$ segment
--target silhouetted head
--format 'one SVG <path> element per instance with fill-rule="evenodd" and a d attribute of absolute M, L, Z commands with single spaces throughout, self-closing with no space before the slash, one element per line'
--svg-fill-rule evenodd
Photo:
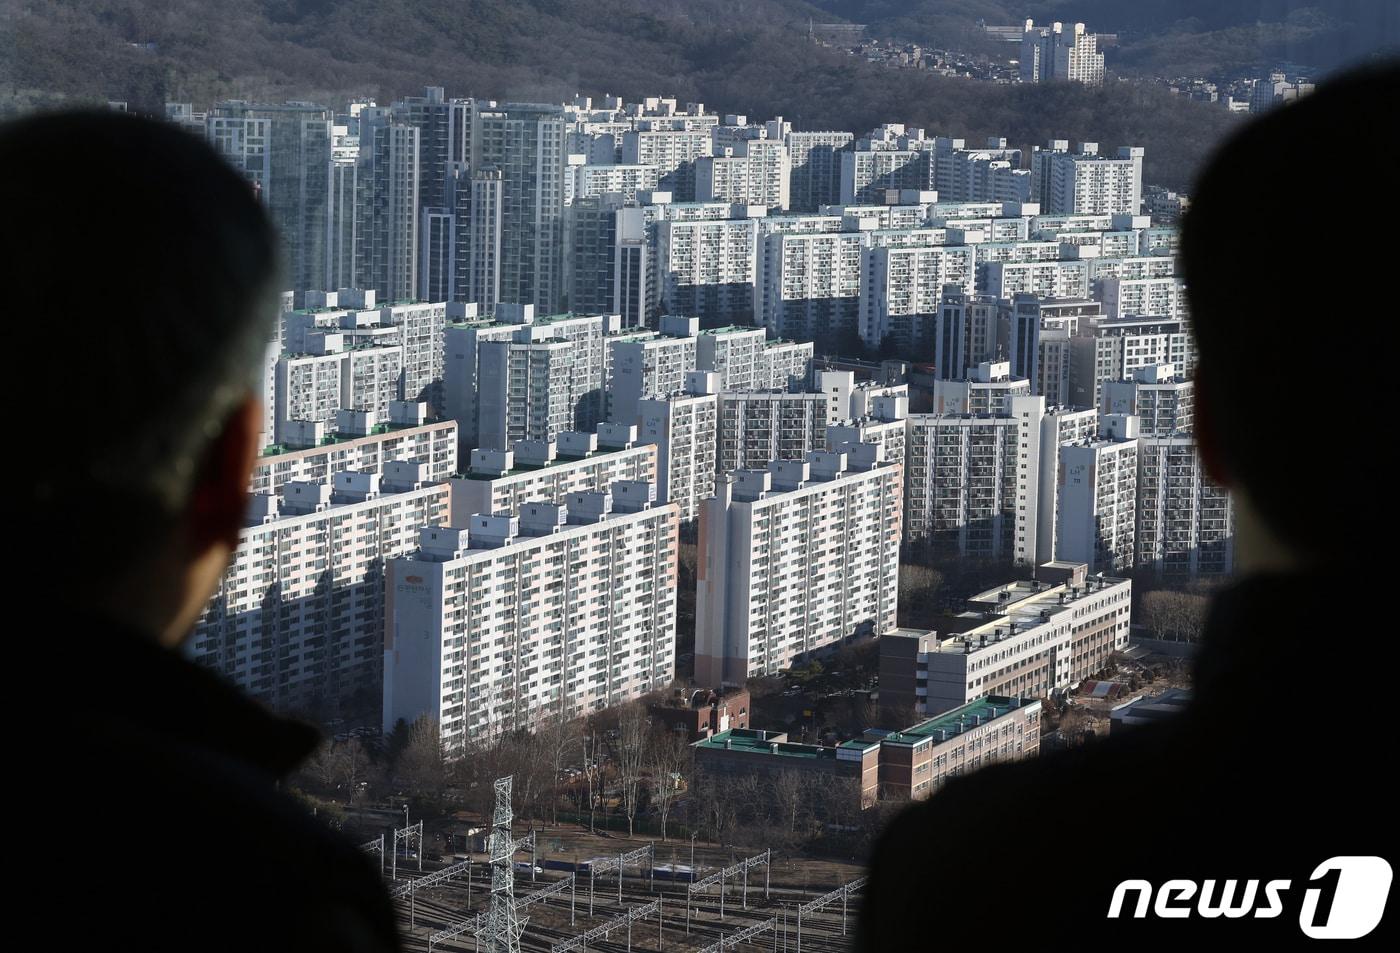
<path fill-rule="evenodd" d="M 1395 318 L 1391 285 L 1396 275 L 1393 205 L 1400 174 L 1400 66 L 1392 61 L 1324 82 L 1314 94 L 1252 121 L 1220 147 L 1195 185 L 1183 223 L 1182 259 L 1198 354 L 1196 434 L 1205 464 L 1263 522 L 1277 549 L 1287 548 L 1293 563 L 1365 558 L 1363 541 L 1390 508 L 1384 465 L 1393 426 L 1386 413 L 1395 373 L 1388 357 Z"/>
<path fill-rule="evenodd" d="M 172 125 L 109 111 L 73 111 L 31 116 L 0 126 L 0 205 L 5 217 L 0 263 L 10 301 L 11 360 L 36 372 L 36 384 L 11 392 L 22 436 L 18 444 L 24 545 L 37 547 L 42 586 L 62 596 L 66 608 L 87 608 L 115 615 L 168 642 L 188 628 L 225 566 L 242 522 L 248 476 L 257 450 L 261 358 L 273 331 L 277 300 L 275 234 L 251 187 L 202 140 Z"/>

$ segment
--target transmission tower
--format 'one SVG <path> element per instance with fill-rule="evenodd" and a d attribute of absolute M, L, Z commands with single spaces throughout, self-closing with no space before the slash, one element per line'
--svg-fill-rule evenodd
<path fill-rule="evenodd" d="M 519 845 L 512 839 L 511 828 L 513 816 L 511 805 L 513 776 L 497 779 L 494 784 L 496 800 L 489 846 L 492 881 L 491 901 L 485 925 L 480 935 L 483 947 L 489 953 L 520 953 L 520 938 L 526 922 L 518 917 L 513 890 L 514 875 L 512 858 Z"/>

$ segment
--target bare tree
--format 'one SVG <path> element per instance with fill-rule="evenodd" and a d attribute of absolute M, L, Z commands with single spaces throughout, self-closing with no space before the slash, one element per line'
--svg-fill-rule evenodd
<path fill-rule="evenodd" d="M 618 767 L 623 809 L 627 819 L 629 837 L 633 836 L 635 819 L 642 790 L 643 772 L 649 760 L 650 723 L 645 709 L 639 703 L 624 705 L 619 714 L 617 743 L 615 754 Z"/>
<path fill-rule="evenodd" d="M 414 722 L 410 729 L 408 742 L 397 764 L 397 774 L 412 796 L 436 805 L 441 803 L 447 784 L 448 773 L 440 743 L 439 729 L 436 721 L 425 716 Z"/>
<path fill-rule="evenodd" d="M 1169 590 L 1158 590 L 1144 594 L 1139 603 L 1139 619 L 1159 640 L 1198 641 L 1203 631 L 1209 602 L 1206 596 Z"/>
<path fill-rule="evenodd" d="M 805 777 L 794 771 L 780 771 L 773 775 L 768 782 L 770 801 L 778 818 L 784 826 L 788 835 L 795 835 L 808 800 L 808 783 Z"/>
<path fill-rule="evenodd" d="M 549 787 L 552 824 L 558 826 L 558 803 L 563 782 L 561 778 L 570 762 L 581 751 L 582 743 L 579 720 L 566 718 L 561 712 L 557 712 L 541 723 L 536 733 L 552 773 Z"/>
<path fill-rule="evenodd" d="M 667 823 L 670 812 L 681 792 L 680 782 L 690 766 L 690 749 L 686 737 L 681 733 L 662 727 L 655 731 L 650 745 L 649 770 L 652 778 L 651 789 L 652 803 L 656 805 L 660 821 L 661 835 L 663 842 L 667 840 Z"/>
<path fill-rule="evenodd" d="M 589 729 L 582 739 L 582 747 L 584 759 L 583 770 L 587 786 L 589 825 L 590 832 L 596 832 L 596 809 L 602 783 L 602 776 L 600 760 L 602 752 L 602 744 L 596 729 Z"/>

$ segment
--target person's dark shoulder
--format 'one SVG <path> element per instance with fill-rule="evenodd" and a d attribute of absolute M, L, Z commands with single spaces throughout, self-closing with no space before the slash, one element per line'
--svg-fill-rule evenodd
<path fill-rule="evenodd" d="M 1035 888 L 1014 886 L 1033 884 L 1046 869 L 1084 855 L 1096 838 L 1120 814 L 1130 791 L 1157 785 L 1169 771 L 1176 743 L 1173 730 L 1154 724 L 1074 750 L 1046 754 L 1035 759 L 993 765 L 950 781 L 931 798 L 911 805 L 897 815 L 880 838 L 872 856 L 859 944 L 862 950 L 898 949 L 912 940 L 917 911 L 927 909 L 933 897 L 940 898 L 939 935 L 947 939 L 984 937 L 989 921 L 1015 934 L 1032 910 L 1045 906 L 1037 921 L 1042 929 L 1051 904 L 1043 904 Z"/>
<path fill-rule="evenodd" d="M 59 810 L 80 817 L 82 830 L 98 840 L 113 834 L 132 837 L 141 847 L 118 860 L 121 877 L 98 897 L 91 917 L 105 920 L 110 935 L 127 936 L 149 949 L 181 948 L 194 935 L 203 949 L 303 950 L 386 951 L 399 949 L 393 911 L 377 869 L 367 856 L 282 789 L 277 779 L 257 764 L 209 746 L 115 718 L 103 725 L 89 725 L 82 740 L 88 756 L 59 772 Z"/>

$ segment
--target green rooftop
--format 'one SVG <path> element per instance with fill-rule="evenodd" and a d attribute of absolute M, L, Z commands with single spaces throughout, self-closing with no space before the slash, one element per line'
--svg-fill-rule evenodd
<path fill-rule="evenodd" d="M 988 696 L 935 717 L 909 728 L 880 737 L 879 742 L 908 745 L 914 745 L 931 738 L 937 742 L 948 740 L 974 727 L 980 726 L 1017 708 L 1027 706 L 1028 702 L 1001 696 Z"/>
<path fill-rule="evenodd" d="M 717 749 L 811 760 L 835 759 L 837 748 L 787 742 L 776 742 L 769 740 L 769 735 L 776 736 L 783 733 L 752 729 L 732 729 L 718 734 L 695 744 L 697 748 Z"/>

